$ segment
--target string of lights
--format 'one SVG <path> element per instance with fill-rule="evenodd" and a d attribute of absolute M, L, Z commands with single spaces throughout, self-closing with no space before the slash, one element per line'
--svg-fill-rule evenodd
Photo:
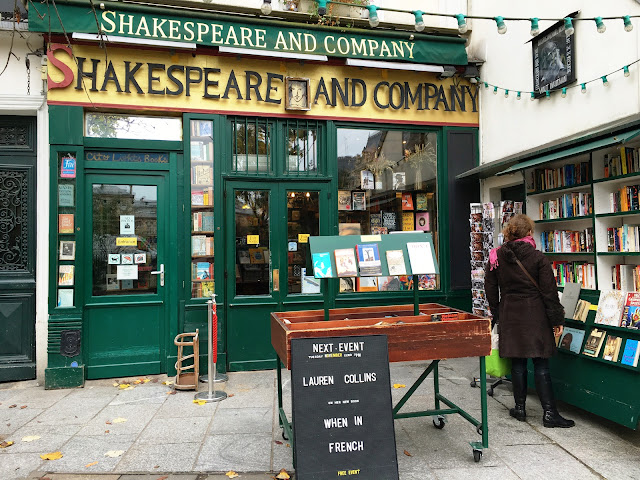
<path fill-rule="evenodd" d="M 457 21 L 459 33 L 463 34 L 468 31 L 467 19 L 489 20 L 495 21 L 498 34 L 505 34 L 507 30 L 506 21 L 525 21 L 531 24 L 530 35 L 535 36 L 540 33 L 539 21 L 564 22 L 565 34 L 570 37 L 575 31 L 573 22 L 593 22 L 598 33 L 604 33 L 606 29 L 605 21 L 622 20 L 624 29 L 627 33 L 633 30 L 632 18 L 640 18 L 640 15 L 605 16 L 573 18 L 572 17 L 556 18 L 530 17 L 489 16 L 457 14 L 449 14 L 434 12 L 427 12 L 420 10 L 407 10 L 385 7 L 379 7 L 375 5 L 361 5 L 331 0 L 315 0 L 318 6 L 318 15 L 323 16 L 327 14 L 327 4 L 343 5 L 368 10 L 369 25 L 376 28 L 380 23 L 378 11 L 388 11 L 398 13 L 403 13 L 414 16 L 415 22 L 415 30 L 419 32 L 425 30 L 424 16 L 443 17 L 453 18 Z M 272 11 L 271 0 L 263 0 L 261 10 L 264 15 L 269 15 Z"/>
<path fill-rule="evenodd" d="M 560 92 L 561 97 L 566 98 L 568 89 L 579 88 L 583 94 L 587 94 L 587 85 L 594 82 L 602 82 L 603 86 L 608 87 L 610 86 L 609 77 L 618 72 L 623 72 L 625 78 L 630 76 L 630 67 L 640 62 L 640 58 L 634 61 L 624 66 L 606 74 L 584 82 L 578 82 L 574 85 L 569 86 L 558 89 L 545 91 L 545 97 L 550 98 L 553 92 L 554 93 Z M 492 89 L 494 95 L 497 95 L 499 91 L 503 91 L 505 98 L 509 98 L 511 92 L 516 93 L 516 99 L 519 100 L 524 96 L 528 95 L 532 101 L 536 99 L 536 92 L 523 90 L 510 89 L 495 85 L 476 76 L 477 83 L 484 85 L 485 90 Z"/>

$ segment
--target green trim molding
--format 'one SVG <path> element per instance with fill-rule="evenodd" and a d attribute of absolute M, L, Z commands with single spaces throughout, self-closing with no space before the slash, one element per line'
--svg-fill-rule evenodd
<path fill-rule="evenodd" d="M 135 4 L 122 4 L 114 2 L 102 2 L 106 8 L 95 10 L 91 2 L 75 0 L 59 3 L 53 9 L 42 3 L 30 2 L 29 15 L 29 31 L 48 33 L 63 33 L 71 37 L 71 32 L 95 34 L 101 33 L 122 37 L 156 40 L 179 43 L 191 43 L 205 46 L 230 47 L 282 53 L 325 55 L 333 57 L 402 61 L 425 64 L 448 65 L 467 65 L 468 61 L 463 38 L 450 36 L 424 35 L 408 32 L 399 35 L 361 29 L 336 29 L 328 27 L 315 28 L 311 25 L 290 23 L 275 20 L 208 13 L 196 10 L 184 11 L 184 15 L 175 15 L 176 10 Z"/>

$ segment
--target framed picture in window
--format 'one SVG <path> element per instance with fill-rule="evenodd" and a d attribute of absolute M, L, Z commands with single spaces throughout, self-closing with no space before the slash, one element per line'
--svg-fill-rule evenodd
<path fill-rule="evenodd" d="M 61 241 L 60 244 L 59 256 L 59 260 L 75 260 L 75 255 L 76 241 Z"/>
<path fill-rule="evenodd" d="M 535 97 L 545 96 L 547 91 L 558 90 L 576 81 L 575 63 L 573 57 L 575 50 L 575 34 L 566 37 L 564 23 L 560 21 L 532 39 L 533 59 L 533 76 Z"/>
<path fill-rule="evenodd" d="M 299 110 L 306 111 L 310 110 L 310 82 L 309 78 L 291 77 L 285 77 L 285 110 Z"/>

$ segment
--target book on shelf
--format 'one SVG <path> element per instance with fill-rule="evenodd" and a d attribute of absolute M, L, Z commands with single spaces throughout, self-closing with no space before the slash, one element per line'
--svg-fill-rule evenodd
<path fill-rule="evenodd" d="M 414 216 L 413 212 L 402 212 L 402 231 L 414 231 Z"/>
<path fill-rule="evenodd" d="M 60 286 L 74 286 L 74 273 L 75 269 L 74 265 L 59 265 L 59 269 L 58 284 Z"/>
<path fill-rule="evenodd" d="M 618 323 L 615 326 L 638 329 L 640 329 L 640 293 L 636 292 L 629 292 L 626 296 L 623 311 Z"/>
<path fill-rule="evenodd" d="M 609 153 L 604 155 L 603 161 L 604 171 L 604 177 L 606 178 L 638 172 L 640 169 L 640 162 L 638 149 L 624 146 L 620 146 L 618 151 L 614 154 Z"/>
<path fill-rule="evenodd" d="M 382 215 L 382 226 L 388 229 L 388 231 L 395 231 L 397 228 L 397 217 L 395 212 L 384 212 L 383 210 Z"/>
<path fill-rule="evenodd" d="M 192 245 L 192 256 L 200 256 L 213 255 L 213 238 L 205 235 L 194 235 L 191 237 Z"/>
<path fill-rule="evenodd" d="M 402 210 L 414 210 L 414 207 L 412 193 L 408 192 L 403 192 L 401 198 Z"/>
<path fill-rule="evenodd" d="M 582 230 L 561 230 L 543 231 L 540 235 L 542 251 L 546 253 L 593 253 L 594 237 L 593 228 L 589 227 Z"/>
<path fill-rule="evenodd" d="M 419 231 L 423 231 L 427 232 L 430 231 L 430 223 L 429 212 L 416 212 L 415 217 L 415 230 Z"/>
<path fill-rule="evenodd" d="M 360 292 L 373 291 L 378 291 L 378 277 L 357 277 L 356 280 L 356 291 Z"/>
<path fill-rule="evenodd" d="M 577 354 L 579 354 L 581 349 L 585 334 L 585 331 L 580 329 L 569 327 L 564 327 L 562 336 L 560 337 L 559 346 L 560 348 L 568 350 Z"/>
<path fill-rule="evenodd" d="M 618 290 L 602 290 L 600 296 L 594 322 L 596 324 L 601 324 L 611 326 L 619 326 L 621 316 L 623 313 L 626 297 L 626 292 Z"/>
<path fill-rule="evenodd" d="M 360 223 L 339 223 L 339 236 L 350 235 L 361 235 L 361 227 Z"/>
<path fill-rule="evenodd" d="M 436 274 L 422 274 L 418 276 L 418 290 L 435 290 L 437 287 Z"/>
<path fill-rule="evenodd" d="M 418 274 L 435 274 L 436 272 L 433 255 L 432 254 L 430 242 L 406 242 L 411 268 L 411 274 L 415 275 Z"/>
<path fill-rule="evenodd" d="M 313 269 L 315 278 L 329 278 L 333 276 L 330 255 L 327 251 L 324 253 L 313 253 L 312 256 Z"/>
<path fill-rule="evenodd" d="M 214 228 L 214 216 L 213 212 L 204 211 L 200 212 L 195 212 L 192 214 L 193 218 L 193 232 L 213 232 Z"/>
<path fill-rule="evenodd" d="M 352 211 L 352 206 L 351 204 L 352 200 L 352 196 L 351 191 L 345 190 L 338 190 L 338 211 Z"/>
<path fill-rule="evenodd" d="M 566 318 L 575 311 L 577 303 L 579 298 L 581 286 L 579 283 L 571 282 L 567 282 L 564 286 L 560 303 L 561 303 L 564 308 Z"/>
<path fill-rule="evenodd" d="M 581 322 L 585 323 L 591 306 L 591 303 L 585 300 L 580 299 L 577 303 L 572 318 Z"/>
<path fill-rule="evenodd" d="M 378 278 L 378 287 L 379 291 L 398 291 L 402 290 L 402 285 L 398 277 L 399 276 L 383 276 Z"/>
<path fill-rule="evenodd" d="M 205 205 L 204 200 L 204 191 L 200 190 L 192 190 L 191 195 L 191 205 L 194 206 L 203 206 Z"/>
<path fill-rule="evenodd" d="M 372 172 L 368 170 L 361 170 L 360 172 L 361 184 L 361 188 L 364 190 L 373 190 L 375 185 L 374 184 L 374 176 Z"/>
<path fill-rule="evenodd" d="M 192 264 L 192 279 L 199 280 L 204 280 L 213 278 L 213 263 L 207 262 L 196 262 Z"/>
<path fill-rule="evenodd" d="M 371 235 L 377 235 L 388 234 L 388 230 L 387 227 L 371 227 Z"/>
<path fill-rule="evenodd" d="M 639 210 L 640 208 L 638 194 L 639 196 L 640 185 L 635 184 L 633 185 L 626 185 L 609 194 L 610 213 L 614 213 Z"/>
<path fill-rule="evenodd" d="M 554 199 L 550 199 L 539 203 L 539 220 L 559 219 L 576 217 L 589 215 L 593 213 L 593 199 L 591 194 L 586 192 L 571 192 L 562 195 Z"/>
<path fill-rule="evenodd" d="M 561 260 L 551 262 L 557 285 L 560 287 L 564 286 L 568 282 L 575 282 L 580 284 L 582 288 L 595 289 L 596 285 L 595 276 L 595 264 L 582 261 L 573 261 L 573 262 Z"/>
<path fill-rule="evenodd" d="M 339 280 L 339 293 L 354 292 L 355 290 L 355 283 L 356 278 L 354 277 L 340 277 Z"/>
<path fill-rule="evenodd" d="M 356 245 L 358 260 L 359 275 L 363 276 L 377 276 L 382 275 L 381 261 L 380 259 L 378 245 L 374 243 L 369 244 L 360 244 Z"/>
<path fill-rule="evenodd" d="M 357 276 L 356 260 L 355 259 L 354 250 L 351 248 L 346 248 L 344 249 L 338 249 L 334 250 L 335 261 L 336 267 L 336 273 L 338 277 L 353 277 Z"/>
<path fill-rule="evenodd" d="M 370 223 L 370 229 L 382 227 L 382 214 L 380 213 L 372 213 L 371 212 L 369 221 Z"/>
<path fill-rule="evenodd" d="M 640 225 L 623 224 L 621 227 L 607 227 L 607 250 L 611 252 L 636 252 L 640 251 Z"/>
<path fill-rule="evenodd" d="M 191 167 L 191 183 L 194 185 L 200 185 L 204 186 L 213 184 L 213 167 L 209 165 L 196 165 Z"/>
<path fill-rule="evenodd" d="M 74 233 L 74 214 L 58 214 L 58 221 L 59 222 L 58 229 L 59 234 L 70 234 Z"/>
<path fill-rule="evenodd" d="M 582 354 L 593 357 L 598 357 L 599 354 L 605 339 L 605 332 L 601 330 L 594 328 L 590 333 L 586 340 L 584 348 Z"/>
<path fill-rule="evenodd" d="M 393 276 L 402 275 L 406 275 L 406 267 L 403 252 L 403 250 L 386 250 L 386 256 L 389 275 Z"/>
<path fill-rule="evenodd" d="M 611 267 L 612 281 L 611 287 L 618 290 L 635 291 L 636 276 L 634 276 L 637 265 L 617 264 Z"/>
<path fill-rule="evenodd" d="M 626 339 L 625 345 L 622 356 L 621 364 L 633 367 L 637 367 L 638 363 L 639 356 L 640 350 L 639 345 L 639 341 L 634 339 Z"/>
<path fill-rule="evenodd" d="M 213 280 L 209 281 L 201 282 L 200 285 L 202 297 L 210 297 L 214 292 L 215 294 L 215 284 Z"/>
<path fill-rule="evenodd" d="M 608 335 L 605 342 L 602 359 L 608 361 L 617 362 L 622 342 L 623 339 L 621 337 L 612 335 Z"/>
<path fill-rule="evenodd" d="M 589 162 L 580 162 L 578 163 L 568 164 L 555 168 L 539 168 L 528 172 L 527 185 L 529 191 L 540 191 L 571 186 L 584 183 L 589 181 L 591 177 L 590 167 Z"/>
<path fill-rule="evenodd" d="M 74 289 L 58 289 L 58 294 L 57 307 L 74 307 L 74 296 L 73 298 Z"/>
<path fill-rule="evenodd" d="M 417 193 L 416 196 L 416 210 L 421 211 L 428 210 L 428 195 L 430 194 L 424 193 Z"/>
<path fill-rule="evenodd" d="M 353 191 L 352 194 L 352 210 L 356 211 L 362 211 L 366 210 L 366 192 L 362 191 Z"/>
<path fill-rule="evenodd" d="M 310 294 L 321 293 L 321 287 L 319 279 L 312 276 L 303 275 L 301 279 L 301 293 L 306 294 Z"/>

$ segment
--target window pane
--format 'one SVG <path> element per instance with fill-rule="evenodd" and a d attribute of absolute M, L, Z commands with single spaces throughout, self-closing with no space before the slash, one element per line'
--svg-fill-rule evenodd
<path fill-rule="evenodd" d="M 192 298 L 210 297 L 215 291 L 214 284 L 214 191 L 213 181 L 214 177 L 213 146 L 213 122 L 208 120 L 190 120 L 190 149 L 191 219 L 191 294 Z"/>
<path fill-rule="evenodd" d="M 432 233 L 437 259 L 439 255 L 438 243 L 437 192 L 437 135 L 433 133 L 392 130 L 342 129 L 337 130 L 339 227 L 340 234 L 387 234 L 392 231 L 426 231 Z M 379 277 L 376 288 L 380 290 L 399 290 L 411 288 L 410 277 Z M 437 289 L 439 285 L 439 275 L 421 275 L 419 279 L 420 289 Z M 341 281 L 341 291 L 366 291 L 375 289 L 373 285 L 360 285 L 361 282 L 346 281 Z"/>
<path fill-rule="evenodd" d="M 233 143 L 232 170 L 237 173 L 257 173 L 262 172 L 267 173 L 271 171 L 271 162 L 270 125 L 265 121 L 260 121 L 259 119 L 239 118 L 232 119 Z"/>
<path fill-rule="evenodd" d="M 157 275 L 151 275 L 151 271 L 157 270 L 157 186 L 93 184 L 93 296 L 157 293 Z M 125 243 L 134 243 L 131 245 L 121 245 Z"/>
<path fill-rule="evenodd" d="M 269 228 L 269 193 L 265 191 L 236 191 L 235 196 L 236 251 L 235 255 L 236 261 L 235 273 L 236 277 L 236 295 L 270 295 L 269 275 L 270 269 Z"/>
<path fill-rule="evenodd" d="M 116 114 L 92 112 L 87 112 L 85 116 L 85 133 L 86 137 L 148 140 L 182 140 L 182 119 L 175 117 L 141 116 Z"/>
<path fill-rule="evenodd" d="M 318 280 L 314 279 L 312 271 L 306 272 L 305 268 L 309 245 L 308 236 L 319 236 L 319 192 L 306 192 L 294 191 L 287 193 L 287 218 L 288 258 L 287 265 L 288 293 L 320 293 Z"/>
<path fill-rule="evenodd" d="M 287 129 L 288 135 L 288 143 L 287 147 L 288 151 L 288 161 L 285 169 L 290 173 L 317 173 L 318 167 L 317 158 L 318 132 L 317 127 L 309 127 L 307 122 L 300 122 L 296 125 L 288 125 Z"/>

